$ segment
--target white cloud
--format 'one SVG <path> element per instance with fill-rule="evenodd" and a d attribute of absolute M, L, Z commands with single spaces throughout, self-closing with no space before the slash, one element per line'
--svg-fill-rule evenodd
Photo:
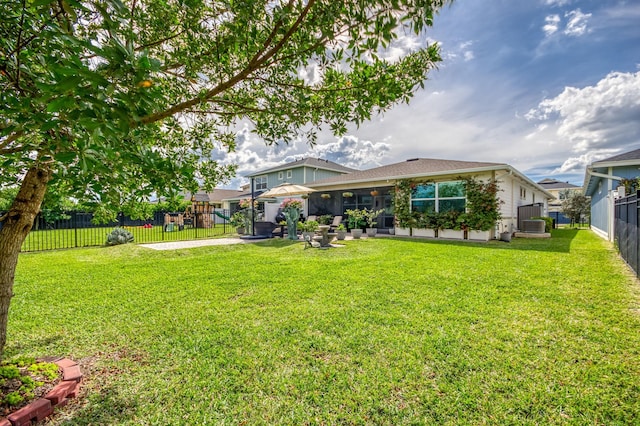
<path fill-rule="evenodd" d="M 236 133 L 236 151 L 231 153 L 220 153 L 219 158 L 213 158 L 223 164 L 237 164 L 237 176 L 223 187 L 236 189 L 248 181 L 242 176 L 253 172 L 309 157 L 325 159 L 356 169 L 364 169 L 379 166 L 392 147 L 387 143 L 365 140 L 353 135 L 348 135 L 337 138 L 328 136 L 325 142 L 320 141 L 313 147 L 301 141 L 296 141 L 292 143 L 267 146 L 257 135 L 251 132 L 249 125 L 245 123 L 243 127 Z M 324 135 L 320 135 L 321 140 Z"/>
<path fill-rule="evenodd" d="M 385 49 L 379 52 L 380 57 L 391 62 L 395 62 L 410 53 L 424 47 L 430 43 L 429 40 L 425 40 L 424 37 L 418 36 L 414 34 L 405 34 L 399 28 L 396 33 L 397 38 L 392 41 L 387 49 Z"/>
<path fill-rule="evenodd" d="M 571 0 L 545 0 L 544 2 L 546 5 L 560 7 L 558 6 L 563 6 L 571 3 Z"/>
<path fill-rule="evenodd" d="M 564 163 L 558 168 L 553 171 L 554 174 L 564 173 L 568 173 L 576 171 L 582 172 L 589 164 L 612 156 L 619 152 L 619 149 L 605 149 L 601 150 L 597 150 L 586 153 L 576 157 L 571 157 L 564 161 Z"/>
<path fill-rule="evenodd" d="M 595 85 L 582 88 L 567 87 L 556 97 L 544 100 L 535 108 L 529 111 L 525 116 L 528 120 L 546 121 L 554 130 L 558 143 L 574 154 L 564 161 L 558 172 L 566 172 L 570 170 L 577 170 L 592 161 L 605 158 L 621 151 L 621 147 L 637 144 L 640 139 L 640 72 L 634 73 L 612 72 Z"/>
<path fill-rule="evenodd" d="M 361 140 L 357 137 L 352 135 L 349 135 L 340 137 L 334 142 L 323 144 L 318 144 L 313 151 L 305 153 L 304 156 L 315 156 L 335 162 L 352 168 L 361 169 L 375 167 L 380 165 L 381 161 L 391 148 L 389 144 L 382 142 L 373 142 L 366 140 Z"/>
<path fill-rule="evenodd" d="M 551 15 L 550 15 L 544 18 L 546 23 L 542 28 L 544 32 L 547 37 L 557 32 L 561 18 L 557 14 Z"/>
<path fill-rule="evenodd" d="M 582 13 L 580 9 L 578 9 L 565 13 L 565 18 L 568 18 L 568 22 L 563 33 L 569 36 L 581 36 L 588 32 L 587 26 L 587 22 L 592 15 L 591 13 L 586 14 Z"/>

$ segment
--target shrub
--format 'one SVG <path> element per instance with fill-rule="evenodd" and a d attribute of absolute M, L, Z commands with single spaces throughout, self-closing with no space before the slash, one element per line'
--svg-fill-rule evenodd
<path fill-rule="evenodd" d="M 111 246 L 114 245 L 124 244 L 128 243 L 133 242 L 134 238 L 132 234 L 128 231 L 122 228 L 115 228 L 107 237 L 106 244 Z"/>
<path fill-rule="evenodd" d="M 301 232 L 314 232 L 318 227 L 318 222 L 313 220 L 308 220 L 305 222 L 299 223 L 298 226 Z"/>
<path fill-rule="evenodd" d="M 318 217 L 318 223 L 322 225 L 327 225 L 331 224 L 333 217 L 333 216 L 329 214 L 327 215 L 322 215 Z"/>
<path fill-rule="evenodd" d="M 545 222 L 545 233 L 550 233 L 553 227 L 553 218 L 549 217 L 533 217 L 530 219 L 537 220 L 544 220 Z"/>

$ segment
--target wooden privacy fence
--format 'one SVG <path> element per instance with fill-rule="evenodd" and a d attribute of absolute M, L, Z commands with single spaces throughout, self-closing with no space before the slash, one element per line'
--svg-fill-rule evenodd
<path fill-rule="evenodd" d="M 639 248 L 640 236 L 640 226 L 638 214 L 638 201 L 640 190 L 635 194 L 615 200 L 615 207 L 614 205 L 615 217 L 614 225 L 615 233 L 615 240 L 621 255 L 630 267 L 635 271 L 636 275 L 640 277 L 640 252 Z"/>

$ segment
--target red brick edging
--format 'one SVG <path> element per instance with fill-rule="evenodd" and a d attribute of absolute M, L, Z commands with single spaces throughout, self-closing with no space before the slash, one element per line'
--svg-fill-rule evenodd
<path fill-rule="evenodd" d="M 65 406 L 68 402 L 68 398 L 74 398 L 78 393 L 83 375 L 78 364 L 71 360 L 64 358 L 49 358 L 44 361 L 56 363 L 62 370 L 62 381 L 57 384 L 48 394 L 11 414 L 6 418 L 0 418 L 0 426 L 29 426 L 44 419 L 51 414 L 57 408 Z"/>

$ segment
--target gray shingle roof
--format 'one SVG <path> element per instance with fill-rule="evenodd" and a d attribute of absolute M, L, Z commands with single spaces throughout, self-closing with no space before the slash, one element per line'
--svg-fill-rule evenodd
<path fill-rule="evenodd" d="M 277 171 L 282 170 L 305 166 L 347 173 L 354 172 L 356 170 L 328 160 L 313 158 L 305 158 L 287 163 L 267 169 L 260 170 L 250 174 L 245 175 L 245 177 L 254 177 Z"/>
<path fill-rule="evenodd" d="M 577 188 L 579 188 L 579 186 L 566 182 L 559 181 L 555 179 L 550 179 L 548 178 L 538 182 L 537 183 L 546 190 L 553 189 Z"/>
<path fill-rule="evenodd" d="M 635 150 L 624 153 L 614 156 L 597 162 L 595 163 L 606 162 L 612 162 L 621 161 L 636 160 L 636 159 L 640 160 L 640 149 Z"/>
<path fill-rule="evenodd" d="M 416 158 L 401 162 L 361 171 L 355 171 L 351 173 L 343 175 L 315 181 L 308 185 L 312 187 L 330 184 L 336 184 L 370 180 L 373 181 L 384 179 L 399 179 L 416 176 L 425 176 L 461 172 L 483 169 L 491 169 L 503 167 L 508 167 L 508 165 L 502 163 L 480 162 L 436 159 L 420 158 Z"/>

